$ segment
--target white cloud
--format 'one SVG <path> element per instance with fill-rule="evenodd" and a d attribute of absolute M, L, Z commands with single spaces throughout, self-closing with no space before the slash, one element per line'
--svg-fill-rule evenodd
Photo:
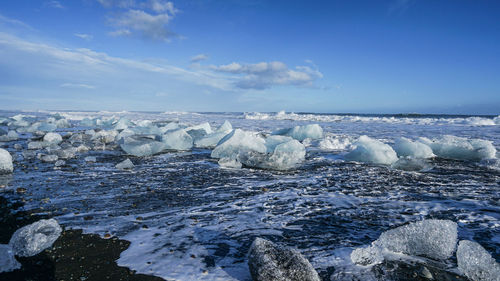
<path fill-rule="evenodd" d="M 89 89 L 95 89 L 95 86 L 90 85 L 82 83 L 64 83 L 60 85 L 60 87 L 65 88 L 72 88 Z"/>
<path fill-rule="evenodd" d="M 190 61 L 193 63 L 199 62 L 205 60 L 209 59 L 208 58 L 208 55 L 204 54 L 198 54 L 198 55 L 191 57 Z"/>
<path fill-rule="evenodd" d="M 65 7 L 58 1 L 53 0 L 51 1 L 45 2 L 45 5 L 50 7 L 60 9 L 64 9 Z"/>
<path fill-rule="evenodd" d="M 290 69 L 282 62 L 275 61 L 271 62 L 262 62 L 254 64 L 242 64 L 234 62 L 226 65 L 217 66 L 213 66 L 212 69 L 218 72 L 236 74 L 240 75 L 236 79 L 235 85 L 240 88 L 247 89 L 266 89 L 276 85 L 286 85 L 311 86 L 316 79 L 324 77 L 321 72 L 308 66 L 298 66 L 294 69 Z"/>
<path fill-rule="evenodd" d="M 174 37 L 179 37 L 178 35 L 167 28 L 168 24 L 179 11 L 172 2 L 163 0 L 136 1 L 132 0 L 96 0 L 107 8 L 118 8 L 118 12 L 114 12 L 112 15 L 108 16 L 109 23 L 117 29 L 108 33 L 113 36 L 135 36 L 160 41 L 167 41 Z"/>
<path fill-rule="evenodd" d="M 115 18 L 110 18 L 110 23 L 120 29 L 117 31 L 124 30 L 128 31 L 127 35 L 134 33 L 140 36 L 160 41 L 164 41 L 176 36 L 176 34 L 170 31 L 166 26 L 173 17 L 173 15 L 168 13 L 156 14 L 151 14 L 141 10 L 131 9 Z M 125 35 L 122 31 L 118 33 L 114 35 Z"/>
<path fill-rule="evenodd" d="M 75 33 L 74 36 L 78 37 L 85 40 L 89 41 L 93 39 L 93 36 L 89 34 Z"/>

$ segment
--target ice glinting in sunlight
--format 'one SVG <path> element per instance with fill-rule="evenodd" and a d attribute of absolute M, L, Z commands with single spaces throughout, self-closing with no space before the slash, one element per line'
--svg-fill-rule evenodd
<path fill-rule="evenodd" d="M 492 257 L 481 245 L 476 242 L 465 240 L 459 242 L 457 253 L 458 270 L 471 280 L 480 281 L 496 281 L 500 280 L 500 264 L 495 261 Z"/>

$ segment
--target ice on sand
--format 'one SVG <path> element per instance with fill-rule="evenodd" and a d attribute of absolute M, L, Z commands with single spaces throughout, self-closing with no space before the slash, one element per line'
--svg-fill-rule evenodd
<path fill-rule="evenodd" d="M 260 238 L 256 238 L 250 248 L 248 256 L 248 263 L 251 275 L 254 281 L 317 281 L 321 280 L 316 271 L 307 259 L 302 256 L 298 250 L 279 246 L 267 240 Z"/>
<path fill-rule="evenodd" d="M 435 156 L 432 150 L 428 145 L 418 141 L 413 141 L 407 138 L 402 137 L 396 140 L 394 145 L 394 149 L 398 156 L 410 157 L 415 158 L 430 158 Z"/>
<path fill-rule="evenodd" d="M 359 137 L 358 141 L 355 144 L 356 148 L 347 154 L 344 159 L 352 161 L 364 162 L 376 164 L 381 164 L 390 165 L 398 160 L 397 154 L 392 148 L 392 147 L 378 140 L 373 139 L 364 135 Z"/>
<path fill-rule="evenodd" d="M 500 281 L 500 266 L 484 248 L 479 244 L 475 242 L 466 240 L 461 240 L 458 246 L 457 253 L 457 261 L 459 270 L 471 280 L 480 281 Z"/>
<path fill-rule="evenodd" d="M 15 259 L 13 251 L 10 245 L 0 244 L 0 273 L 3 272 L 8 272 L 21 268 L 21 264 Z"/>
<path fill-rule="evenodd" d="M 380 263 L 383 259 L 383 253 L 386 251 L 401 253 L 413 256 L 421 256 L 436 260 L 445 260 L 452 256 L 455 250 L 457 241 L 457 223 L 447 220 L 424 220 L 399 227 L 385 232 L 367 248 L 359 248 L 353 251 L 351 255 L 351 260 L 355 263 L 364 265 Z"/>
<path fill-rule="evenodd" d="M 57 240 L 63 230 L 55 219 L 49 219 L 47 220 L 41 220 L 29 225 L 23 227 L 17 230 L 12 236 L 9 242 L 9 244 L 12 248 L 15 255 L 18 256 L 26 257 L 35 255 L 52 246 L 53 243 Z"/>
<path fill-rule="evenodd" d="M 119 163 L 115 166 L 118 169 L 133 169 L 135 167 L 131 160 L 127 158 L 127 159 Z"/>
<path fill-rule="evenodd" d="M 0 174 L 6 174 L 11 173 L 13 172 L 13 168 L 12 157 L 10 153 L 7 150 L 0 148 Z"/>
<path fill-rule="evenodd" d="M 137 156 L 149 156 L 160 152 L 166 149 L 165 143 L 158 141 L 154 140 L 150 138 L 142 137 L 126 137 L 119 142 L 121 142 L 120 146 L 127 154 Z"/>
<path fill-rule="evenodd" d="M 492 159 L 496 157 L 496 150 L 491 141 L 479 139 L 470 139 L 448 135 L 446 135 L 440 138 L 431 140 L 426 138 L 421 138 L 418 140 L 428 145 L 432 148 L 434 154 L 442 158 L 461 160 L 479 161 L 485 159 Z"/>
<path fill-rule="evenodd" d="M 319 139 L 323 137 L 323 131 L 321 127 L 317 124 L 310 124 L 308 125 L 300 126 L 296 126 L 292 128 L 283 129 L 275 132 L 272 134 L 277 135 L 284 135 L 289 136 L 297 140 L 302 141 L 308 138 L 311 139 Z"/>

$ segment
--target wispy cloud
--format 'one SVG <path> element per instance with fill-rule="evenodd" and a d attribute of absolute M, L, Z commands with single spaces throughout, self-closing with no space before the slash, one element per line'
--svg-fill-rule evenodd
<path fill-rule="evenodd" d="M 205 71 L 192 71 L 171 65 L 161 64 L 157 64 L 129 59 L 110 56 L 105 53 L 97 52 L 84 48 L 75 49 L 61 48 L 46 44 L 28 41 L 9 34 L 0 32 L 0 47 L 6 51 L 1 55 L 5 56 L 11 53 L 17 58 L 6 60 L 12 64 L 22 64 L 20 65 L 15 65 L 16 69 L 23 69 L 27 68 L 21 63 L 27 63 L 40 68 L 38 75 L 53 75 L 52 79 L 62 76 L 72 79 L 83 75 L 91 79 L 102 79 L 108 75 L 114 78 L 121 75 L 125 76 L 136 73 L 136 75 L 157 74 L 159 78 L 164 77 L 197 85 L 202 85 L 225 91 L 231 90 L 231 86 L 229 80 L 221 75 Z M 38 71 L 32 67 L 29 71 L 31 73 Z M 24 62 L 21 60 L 28 60 L 29 57 L 30 62 Z M 0 58 L 5 62 L 5 58 Z"/>
<path fill-rule="evenodd" d="M 60 85 L 60 87 L 65 88 L 72 88 L 89 89 L 95 89 L 95 86 L 90 85 L 82 83 L 64 83 Z"/>
<path fill-rule="evenodd" d="M 208 55 L 204 54 L 198 54 L 198 55 L 191 57 L 190 61 L 193 63 L 199 62 L 205 60 L 207 60 L 209 58 Z"/>
<path fill-rule="evenodd" d="M 138 2 L 131 0 L 126 1 L 98 0 L 105 8 L 117 8 L 121 11 L 108 16 L 108 21 L 116 29 L 108 33 L 112 36 L 135 36 L 158 41 L 168 41 L 173 38 L 179 36 L 168 28 L 168 25 L 179 11 L 172 2 L 161 0 L 151 0 L 144 2 Z"/>
<path fill-rule="evenodd" d="M 253 64 L 242 64 L 234 62 L 226 65 L 214 66 L 211 67 L 214 71 L 240 75 L 235 78 L 234 84 L 239 88 L 246 89 L 256 89 L 260 90 L 270 88 L 277 85 L 312 86 L 315 80 L 323 77 L 322 73 L 315 69 L 308 66 L 296 66 L 295 69 L 289 69 L 285 63 L 277 61 L 271 62 L 264 62 Z"/>
<path fill-rule="evenodd" d="M 51 1 L 49 1 L 45 2 L 45 6 L 47 6 L 53 8 L 59 9 L 63 9 L 65 8 L 59 1 L 53 0 Z"/>
<path fill-rule="evenodd" d="M 0 24 L 13 26 L 20 27 L 28 29 L 33 29 L 32 27 L 25 23 L 21 21 L 4 16 L 0 14 Z"/>
<path fill-rule="evenodd" d="M 77 33 L 75 33 L 74 36 L 81 38 L 81 39 L 89 41 L 93 39 L 93 36 L 89 34 Z"/>

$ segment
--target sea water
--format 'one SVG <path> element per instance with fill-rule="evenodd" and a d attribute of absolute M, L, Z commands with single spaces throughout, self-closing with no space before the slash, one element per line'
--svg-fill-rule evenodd
<path fill-rule="evenodd" d="M 233 128 L 267 135 L 282 129 L 318 123 L 324 132 L 321 139 L 306 139 L 302 141 L 306 148 L 305 161 L 293 169 L 282 171 L 244 167 L 240 168 L 221 167 L 211 155 L 211 149 L 195 148 L 183 151 L 167 150 L 151 156 L 139 157 L 128 155 L 114 142 L 89 147 L 89 151 L 82 150 L 59 166 L 39 160 L 36 153 L 48 153 L 45 149 L 27 151 L 29 141 L 43 141 L 42 135 L 20 130 L 18 140 L 4 141 L 2 147 L 10 152 L 14 161 L 14 174 L 0 176 L 1 195 L 16 200 L 24 200 L 24 210 L 51 216 L 67 228 L 83 229 L 86 233 L 109 234 L 131 241 L 130 247 L 121 254 L 118 264 L 146 274 L 153 274 L 169 280 L 251 280 L 246 258 L 248 250 L 256 236 L 284 245 L 297 248 L 310 262 L 324 280 L 329 280 L 331 276 L 344 276 L 340 270 L 356 271 L 349 258 L 353 249 L 368 245 L 386 231 L 408 223 L 428 219 L 445 219 L 458 223 L 458 240 L 472 240 L 481 244 L 498 262 L 500 258 L 500 169 L 498 152 L 490 159 L 458 160 L 439 157 L 418 160 L 425 164 L 415 171 L 407 171 L 396 166 L 350 161 L 344 157 L 354 149 L 360 136 L 365 136 L 391 146 L 402 137 L 415 141 L 421 139 L 438 140 L 446 136 L 490 141 L 496 151 L 500 150 L 500 119 L 494 116 L 386 115 L 354 115 L 299 113 L 198 113 L 176 112 L 3 112 L 0 116 L 8 118 L 22 113 L 32 123 L 55 115 L 68 121 L 70 127 L 50 128 L 67 140 L 67 135 L 108 129 L 112 122 L 122 118 L 145 125 L 182 123 L 193 126 L 207 122 L 215 129 L 228 120 Z M 133 169 L 117 169 L 115 165 L 129 158 L 133 164 Z M 127 127 L 129 123 L 121 120 L 120 126 Z M 25 188 L 25 193 L 15 192 L 19 188 Z M 4 121 L 3 130 L 9 129 Z"/>

